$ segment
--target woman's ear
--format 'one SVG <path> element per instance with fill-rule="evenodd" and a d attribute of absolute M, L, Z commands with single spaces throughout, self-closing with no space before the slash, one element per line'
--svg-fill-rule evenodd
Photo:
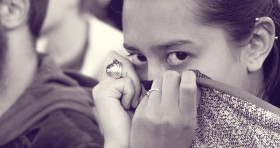
<path fill-rule="evenodd" d="M 274 23 L 272 19 L 268 17 L 262 17 L 256 19 L 255 26 L 253 32 L 253 37 L 249 44 L 248 61 L 247 65 L 247 69 L 249 72 L 253 72 L 257 71 L 261 69 L 263 64 L 265 60 L 269 54 L 272 48 L 275 41 L 275 27 Z"/>
<path fill-rule="evenodd" d="M 29 0 L 2 0 L 4 1 L 0 2 L 0 12 L 1 24 L 4 28 L 9 29 L 13 29 L 18 27 L 27 22 L 27 21 L 29 17 L 29 9 L 30 5 Z"/>

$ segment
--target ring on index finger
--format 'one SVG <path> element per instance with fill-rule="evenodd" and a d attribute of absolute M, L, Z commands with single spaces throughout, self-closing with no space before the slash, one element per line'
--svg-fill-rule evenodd
<path fill-rule="evenodd" d="M 122 63 L 120 62 L 116 59 L 115 58 L 111 64 L 107 65 L 106 70 L 106 74 L 110 77 L 117 79 L 121 78 L 122 76 Z"/>

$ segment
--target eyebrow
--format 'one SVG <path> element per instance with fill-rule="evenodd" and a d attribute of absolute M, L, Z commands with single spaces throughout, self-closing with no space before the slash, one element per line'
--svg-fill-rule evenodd
<path fill-rule="evenodd" d="M 176 47 L 176 46 L 180 46 L 188 44 L 193 44 L 193 42 L 188 40 L 172 40 L 174 41 L 170 41 L 162 44 L 152 46 L 151 49 L 152 50 L 157 50 L 161 49 L 164 50 Z M 134 51 L 141 51 L 138 48 L 131 46 L 125 43 L 124 42 L 123 47 L 126 49 Z"/>
<path fill-rule="evenodd" d="M 153 46 L 152 48 L 153 50 L 162 49 L 166 49 L 173 48 L 177 46 L 180 46 L 188 44 L 192 44 L 194 43 L 188 40 L 172 40 L 174 41 L 169 41 L 169 42 L 158 45 Z"/>
<path fill-rule="evenodd" d="M 131 46 L 125 43 L 124 42 L 123 46 L 125 49 L 133 51 L 140 51 L 135 47 Z"/>

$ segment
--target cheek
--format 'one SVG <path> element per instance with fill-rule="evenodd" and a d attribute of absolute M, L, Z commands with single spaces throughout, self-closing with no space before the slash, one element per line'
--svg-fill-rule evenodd
<path fill-rule="evenodd" d="M 237 62 L 232 58 L 227 55 L 218 54 L 214 55 L 209 54 L 209 56 L 200 56 L 194 59 L 190 63 L 188 67 L 189 69 L 198 70 L 202 73 L 206 75 L 215 80 L 221 81 L 225 81 L 224 80 L 231 71 L 235 69 Z"/>
<path fill-rule="evenodd" d="M 225 60 L 219 59 L 215 59 L 217 60 L 209 60 L 202 63 L 196 65 L 197 69 L 202 73 L 208 76 L 212 79 L 217 81 L 231 85 L 236 85 L 236 83 L 240 83 L 240 78 L 241 80 L 244 75 L 244 71 L 245 72 L 240 64 L 236 61 L 228 60 L 230 59 Z"/>

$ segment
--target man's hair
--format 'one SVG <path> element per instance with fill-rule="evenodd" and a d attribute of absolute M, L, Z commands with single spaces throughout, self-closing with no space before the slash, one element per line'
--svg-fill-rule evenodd
<path fill-rule="evenodd" d="M 30 4 L 29 17 L 28 24 L 31 32 L 36 39 L 40 34 L 40 31 L 46 16 L 49 0 L 30 0 Z"/>

